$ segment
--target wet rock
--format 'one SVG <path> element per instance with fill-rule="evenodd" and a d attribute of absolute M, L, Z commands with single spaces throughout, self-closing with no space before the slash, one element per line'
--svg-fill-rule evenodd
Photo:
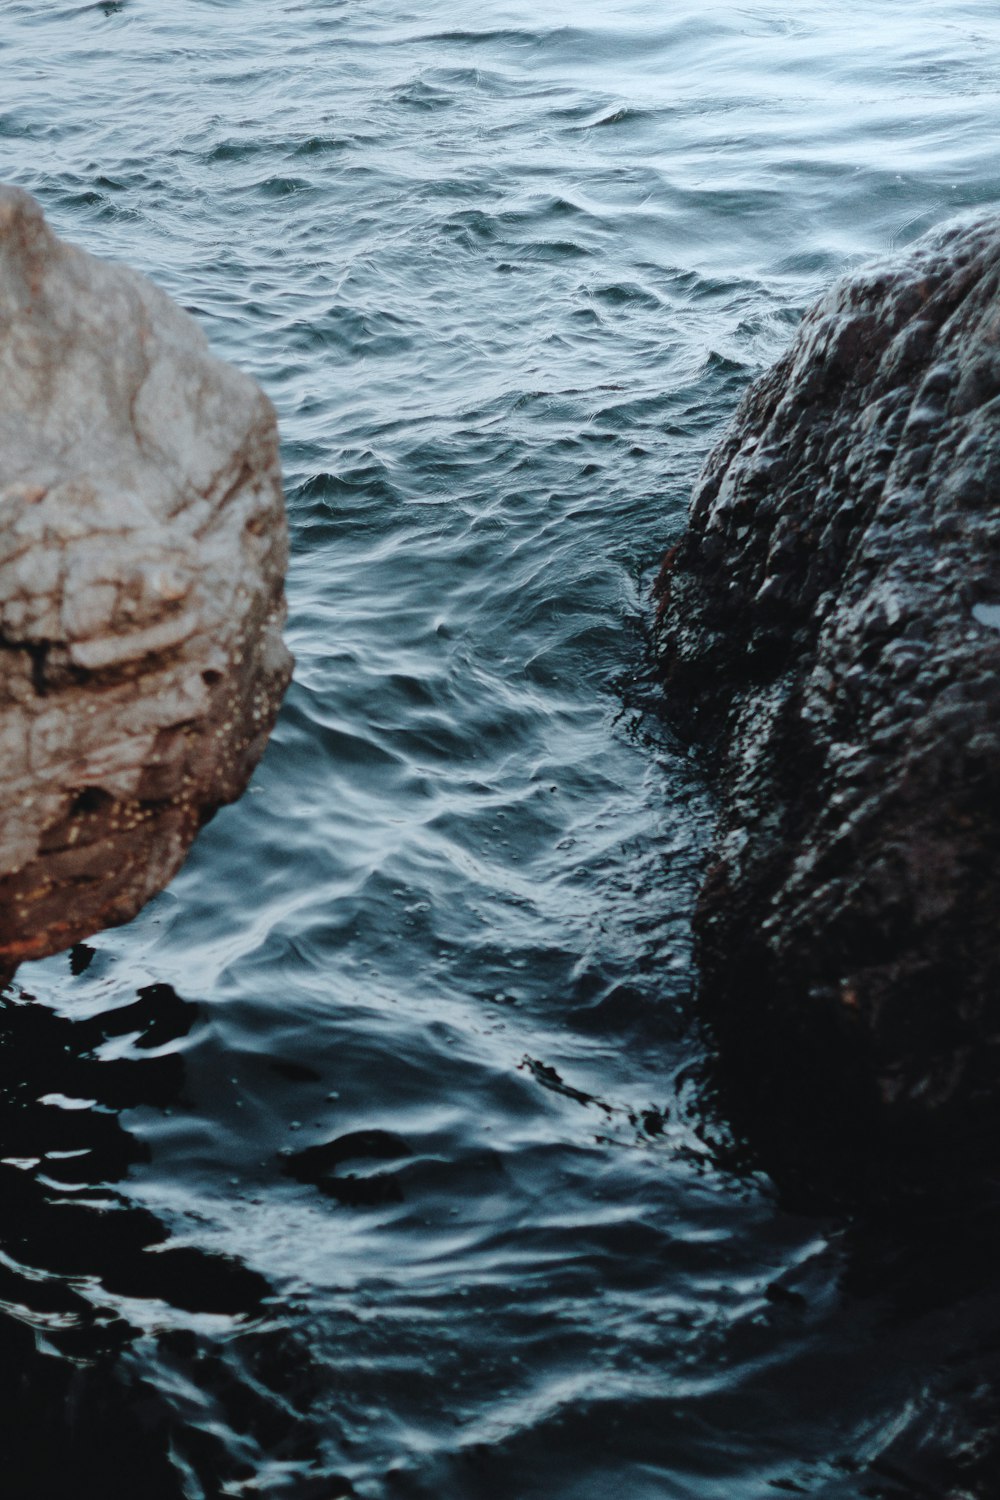
<path fill-rule="evenodd" d="M 844 279 L 806 316 L 786 357 L 753 385 L 699 477 L 686 534 L 663 564 L 656 643 L 672 711 L 687 732 L 709 745 L 721 803 L 716 856 L 706 875 L 697 913 L 704 1006 L 719 1036 L 728 1098 L 792 1176 L 876 1194 L 919 1187 L 996 1156 L 1000 1079 L 1000 224 L 995 219 L 955 227 L 922 241 L 901 258 Z"/>
<path fill-rule="evenodd" d="M 0 187 L 0 968 L 59 949 L 104 926 L 127 920 L 174 875 L 196 831 L 220 804 L 238 797 L 260 757 L 288 680 L 291 660 L 281 638 L 287 547 L 273 408 L 253 382 L 212 357 L 195 323 L 143 277 L 58 241 L 28 194 Z"/>

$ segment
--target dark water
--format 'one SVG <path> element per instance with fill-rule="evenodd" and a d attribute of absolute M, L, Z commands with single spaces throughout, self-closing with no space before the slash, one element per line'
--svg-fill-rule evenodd
<path fill-rule="evenodd" d="M 261 379 L 281 414 L 293 546 L 290 637 L 299 669 L 271 747 L 248 796 L 207 828 L 181 878 L 131 926 L 21 972 L 3 1004 L 0 1437 L 7 1495 L 71 1494 L 93 1481 L 134 1495 L 597 1500 L 759 1500 L 787 1491 L 839 1499 L 1000 1495 L 996 1442 L 1000 1307 L 991 1286 L 997 1241 L 983 1225 L 874 1230 L 795 1215 L 731 1154 L 713 1149 L 698 1083 L 704 1051 L 692 1013 L 688 919 L 710 813 L 697 771 L 656 716 L 643 638 L 651 571 L 681 524 L 692 475 L 747 380 L 782 349 L 803 306 L 841 269 L 996 196 L 1000 24 L 991 6 L 962 0 L 542 4 L 385 0 L 131 0 L 97 5 L 5 1 L 0 11 L 0 175 L 36 192 L 60 233 L 144 269 L 199 318 L 218 350 Z"/>

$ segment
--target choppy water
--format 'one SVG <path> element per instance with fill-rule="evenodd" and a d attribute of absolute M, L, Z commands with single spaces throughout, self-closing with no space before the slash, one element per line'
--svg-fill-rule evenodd
<path fill-rule="evenodd" d="M 131 926 L 22 972 L 4 1001 L 0 1242 L 2 1456 L 8 1494 L 35 1498 L 113 1479 L 122 1494 L 440 1500 L 759 1500 L 782 1491 L 830 1497 L 996 1495 L 998 1309 L 990 1284 L 996 1243 L 926 1225 L 915 1240 L 791 1215 L 761 1178 L 738 1174 L 703 1143 L 687 922 L 709 813 L 696 771 L 654 715 L 642 634 L 650 573 L 681 523 L 692 476 L 746 381 L 781 350 L 801 309 L 840 269 L 996 196 L 1000 19 L 964 0 L 620 3 L 427 0 L 136 0 L 99 4 L 5 0 L 0 13 L 0 176 L 36 192 L 60 233 L 145 270 L 199 318 L 218 350 L 259 377 L 280 410 L 293 545 L 290 634 L 298 676 L 252 792 L 208 827 L 180 879 Z"/>

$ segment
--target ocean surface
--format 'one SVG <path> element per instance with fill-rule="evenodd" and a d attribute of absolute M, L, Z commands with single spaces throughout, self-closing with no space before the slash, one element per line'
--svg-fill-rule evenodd
<path fill-rule="evenodd" d="M 464 0 L 106 0 L 5 0 L 0 10 L 0 176 L 37 194 L 59 234 L 146 272 L 197 317 L 217 351 L 257 377 L 279 410 L 292 542 L 289 637 L 298 668 L 272 743 L 248 794 L 205 829 L 179 879 L 132 924 L 20 972 L 0 1003 L 0 1465 L 4 1496 L 41 1500 L 108 1486 L 127 1496 L 409 1500 L 770 1500 L 779 1493 L 911 1500 L 1000 1494 L 1000 1313 L 996 1237 L 967 1225 L 863 1226 L 794 1212 L 710 1115 L 688 924 L 712 815 L 700 768 L 663 721 L 647 654 L 650 579 L 682 522 L 693 476 L 748 381 L 782 351 L 801 312 L 836 274 L 1000 196 L 1000 15 L 982 0 L 672 0 Z"/>

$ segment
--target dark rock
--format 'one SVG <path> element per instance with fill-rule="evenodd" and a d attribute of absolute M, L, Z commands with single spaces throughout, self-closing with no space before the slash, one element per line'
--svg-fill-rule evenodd
<path fill-rule="evenodd" d="M 787 355 L 751 387 L 696 484 L 688 531 L 664 562 L 658 589 L 657 651 L 672 711 L 683 729 L 708 745 L 721 803 L 716 855 L 701 892 L 697 921 L 704 1007 L 719 1037 L 728 1096 L 785 1174 L 851 1194 L 892 1195 L 984 1165 L 1000 1139 L 1000 226 L 995 220 L 957 226 L 918 243 L 903 259 L 844 279 L 806 316 Z"/>

